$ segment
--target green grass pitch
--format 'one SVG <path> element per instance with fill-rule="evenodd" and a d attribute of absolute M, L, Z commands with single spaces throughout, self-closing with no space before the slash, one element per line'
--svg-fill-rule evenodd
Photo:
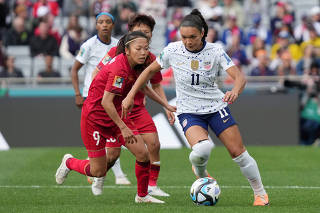
<path fill-rule="evenodd" d="M 97 197 L 93 196 L 85 177 L 75 172 L 71 172 L 62 187 L 56 185 L 54 175 L 64 153 L 70 153 L 79 158 L 86 158 L 86 152 L 84 148 L 15 148 L 8 151 L 0 152 L 0 213 L 7 213 L 12 212 L 16 213 L 53 212 L 59 213 L 104 212 L 170 212 L 230 212 L 234 213 L 243 212 L 279 212 L 283 213 L 320 212 L 320 149 L 312 147 L 249 147 L 248 151 L 258 162 L 263 181 L 270 198 L 270 206 L 264 207 L 253 207 L 253 194 L 247 181 L 241 173 L 237 165 L 232 161 L 224 147 L 218 147 L 214 149 L 208 165 L 208 170 L 217 180 L 222 190 L 218 204 L 213 207 L 197 206 L 193 204 L 189 196 L 189 189 L 195 179 L 188 158 L 189 150 L 185 148 L 178 150 L 161 150 L 161 170 L 158 185 L 172 196 L 163 199 L 167 204 L 137 204 L 133 202 L 136 191 L 136 180 L 134 174 L 134 157 L 126 150 L 122 150 L 121 163 L 123 169 L 133 184 L 128 187 L 115 186 L 113 172 L 108 172 L 103 195 Z"/>

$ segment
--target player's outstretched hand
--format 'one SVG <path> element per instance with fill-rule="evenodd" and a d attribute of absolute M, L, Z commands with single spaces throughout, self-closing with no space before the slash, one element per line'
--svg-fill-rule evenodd
<path fill-rule="evenodd" d="M 239 94 L 236 92 L 232 90 L 231 91 L 227 91 L 225 94 L 223 101 L 229 103 L 227 104 L 231 104 L 234 103 L 237 98 L 238 98 Z"/>
<path fill-rule="evenodd" d="M 133 133 L 128 127 L 123 127 L 125 128 L 120 129 L 123 137 L 126 143 L 132 144 L 137 142 L 137 139 Z"/>
<path fill-rule="evenodd" d="M 165 111 L 170 124 L 171 125 L 173 125 L 175 121 L 175 117 L 174 113 L 166 109 Z"/>
<path fill-rule="evenodd" d="M 121 117 L 122 119 L 127 117 L 127 115 L 131 110 L 134 104 L 134 99 L 127 96 L 122 102 L 122 110 Z"/>

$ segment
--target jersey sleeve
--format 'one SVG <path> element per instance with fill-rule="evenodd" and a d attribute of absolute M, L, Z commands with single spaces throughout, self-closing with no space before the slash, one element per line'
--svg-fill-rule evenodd
<path fill-rule="evenodd" d="M 153 84 L 157 84 L 161 82 L 163 78 L 162 79 L 162 75 L 160 71 L 158 72 L 156 72 L 150 80 L 150 83 Z"/>
<path fill-rule="evenodd" d="M 113 71 L 108 73 L 108 80 L 106 84 L 105 91 L 107 91 L 113 93 L 117 95 L 122 95 L 124 91 L 125 85 L 128 79 L 127 73 L 123 71 L 122 68 L 119 67 L 119 68 L 114 67 Z"/>
<path fill-rule="evenodd" d="M 162 67 L 160 68 L 166 69 L 170 67 L 169 59 L 170 57 L 170 52 L 168 47 L 169 46 L 165 47 L 158 57 L 156 59 L 157 63 Z"/>
<path fill-rule="evenodd" d="M 112 47 L 108 52 L 102 59 L 96 67 L 100 72 L 102 68 L 111 61 L 111 59 L 115 57 L 116 55 L 116 51 L 117 47 Z"/>
<path fill-rule="evenodd" d="M 227 54 L 222 48 L 223 47 L 220 47 L 217 52 L 218 52 L 218 61 L 220 66 L 223 70 L 224 71 L 225 71 L 230 68 L 230 67 L 235 66 L 235 65 L 231 59 Z"/>
<path fill-rule="evenodd" d="M 90 54 L 90 46 L 88 41 L 82 44 L 80 48 L 80 50 L 76 57 L 76 60 L 80 62 L 82 64 L 86 64 L 88 62 Z"/>

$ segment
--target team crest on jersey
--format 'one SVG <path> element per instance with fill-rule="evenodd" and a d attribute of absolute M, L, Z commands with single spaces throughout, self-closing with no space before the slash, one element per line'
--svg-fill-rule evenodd
<path fill-rule="evenodd" d="M 112 59 L 108 54 L 103 58 L 102 63 L 105 65 Z"/>
<path fill-rule="evenodd" d="M 182 124 L 184 129 L 185 126 L 186 128 L 187 123 L 188 123 L 186 118 L 185 120 L 183 120 Z"/>
<path fill-rule="evenodd" d="M 123 83 L 124 79 L 124 78 L 119 76 L 115 76 L 112 86 L 119 88 L 122 88 Z"/>
<path fill-rule="evenodd" d="M 197 60 L 192 60 L 191 63 L 191 68 L 194 72 L 195 71 L 199 69 L 199 61 Z"/>
<path fill-rule="evenodd" d="M 205 63 L 204 61 L 204 69 L 209 70 L 211 69 L 211 62 L 210 61 L 206 61 Z"/>

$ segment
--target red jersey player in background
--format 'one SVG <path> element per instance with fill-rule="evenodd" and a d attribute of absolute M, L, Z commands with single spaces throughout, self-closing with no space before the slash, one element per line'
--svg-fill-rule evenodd
<path fill-rule="evenodd" d="M 157 196 L 169 196 L 169 194 L 160 189 L 157 185 L 157 182 L 160 170 L 160 144 L 158 136 L 156 127 L 150 115 L 145 107 L 145 97 L 143 93 L 139 92 L 135 97 L 134 106 L 129 116 L 130 118 L 135 124 L 148 148 L 150 161 L 151 161 L 150 171 L 149 182 L 148 190 L 150 195 Z M 137 14 L 129 20 L 128 25 L 129 32 L 140 31 L 147 35 L 151 39 L 155 23 L 154 19 L 150 16 L 142 14 Z M 162 81 L 162 77 L 161 72 L 157 72 L 150 80 L 153 89 L 163 100 L 167 101 L 164 91 L 160 83 Z M 93 73 L 93 78 L 110 60 L 116 56 L 119 51 L 117 51 L 117 47 L 112 47 L 106 55 L 100 62 Z M 175 122 L 175 117 L 173 113 L 167 110 L 165 110 L 171 126 Z M 149 52 L 150 63 L 156 59 L 155 55 Z"/>
<path fill-rule="evenodd" d="M 117 57 L 110 61 L 108 66 L 106 66 L 101 70 L 93 81 L 90 87 L 88 96 L 83 106 L 81 116 L 81 135 L 89 156 L 89 160 L 80 160 L 75 158 L 70 154 L 65 154 L 59 167 L 56 173 L 56 183 L 62 184 L 70 171 L 73 170 L 81 174 L 99 178 L 95 179 L 102 185 L 107 171 L 110 169 L 119 156 L 122 145 L 126 146 L 136 157 L 135 173 L 137 178 L 137 194 L 135 198 L 135 202 L 140 203 L 144 202 L 161 203 L 165 203 L 155 198 L 148 194 L 148 185 L 150 164 L 148 151 L 139 132 L 130 118 L 121 118 L 121 103 L 131 88 L 137 78 L 139 72 L 148 66 L 149 42 L 149 38 L 144 34 L 140 32 L 132 32 L 122 38 L 119 45 L 121 52 Z M 144 90 L 149 96 L 167 108 L 168 110 L 175 111 L 175 108 L 169 105 L 150 89 L 146 86 Z M 108 156 L 106 153 L 105 147 L 107 147 Z"/>

